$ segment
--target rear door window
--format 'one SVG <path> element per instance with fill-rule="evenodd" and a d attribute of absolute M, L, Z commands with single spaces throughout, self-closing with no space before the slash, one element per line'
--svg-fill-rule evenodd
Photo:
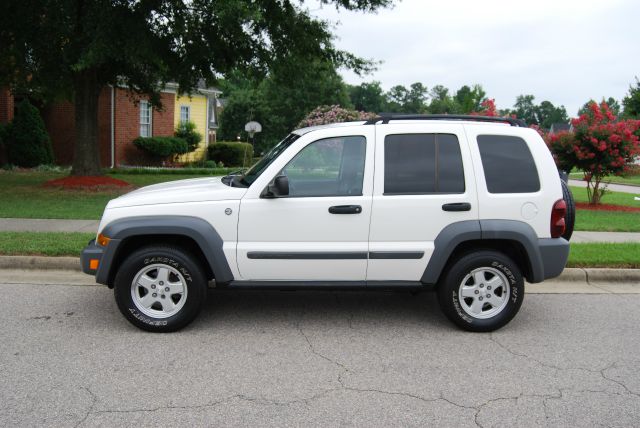
<path fill-rule="evenodd" d="M 526 142 L 521 137 L 501 135 L 478 135 L 477 140 L 483 166 L 487 188 L 490 193 L 498 194 L 505 193 L 532 193 L 540 190 L 540 182 L 535 162 Z"/>
<path fill-rule="evenodd" d="M 447 194 L 464 193 L 465 189 L 463 165 L 459 143 L 457 137 L 451 134 L 399 134 L 386 136 L 384 150 L 385 157 L 384 190 L 384 195 L 421 194 Z"/>

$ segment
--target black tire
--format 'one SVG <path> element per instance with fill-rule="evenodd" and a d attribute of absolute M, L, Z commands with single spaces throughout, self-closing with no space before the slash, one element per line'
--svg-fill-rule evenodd
<path fill-rule="evenodd" d="M 562 185 L 563 197 L 567 207 L 567 211 L 565 217 L 565 231 L 562 237 L 568 241 L 569 241 L 572 235 L 574 229 L 575 219 L 575 210 L 576 212 L 575 202 L 571 191 L 567 183 L 563 180 L 561 180 Z"/>
<path fill-rule="evenodd" d="M 150 246 L 139 249 L 128 256 L 120 266 L 114 280 L 114 293 L 117 304 L 121 312 L 132 324 L 141 329 L 153 332 L 171 332 L 179 330 L 187 325 L 198 315 L 207 296 L 207 279 L 195 257 L 180 248 L 165 246 Z M 175 313 L 167 317 L 155 316 L 143 312 L 134 301 L 132 284 L 138 274 L 146 269 L 152 269 L 149 275 L 153 275 L 155 265 L 161 269 L 165 267 L 173 272 L 178 272 L 182 277 L 186 291 L 184 295 L 166 296 L 172 299 L 176 299 L 181 306 Z M 174 280 L 180 280 L 176 273 L 169 273 Z M 160 304 L 159 308 L 163 311 L 164 305 Z M 152 312 L 153 306 L 146 311 Z M 152 284 L 154 288 L 160 285 Z M 184 303 L 179 301 L 184 298 Z"/>
<path fill-rule="evenodd" d="M 463 255 L 450 266 L 438 288 L 438 298 L 441 309 L 451 321 L 464 330 L 476 332 L 489 332 L 500 328 L 507 324 L 518 312 L 522 304 L 524 296 L 524 279 L 518 266 L 507 256 L 499 252 L 488 250 L 480 250 Z M 463 282 L 474 270 L 483 268 L 477 273 L 490 283 L 495 277 L 501 282 L 508 283 L 508 293 L 506 286 L 494 285 L 496 292 L 492 299 L 503 297 L 502 301 L 507 301 L 495 309 L 495 315 L 490 315 L 494 310 L 491 304 L 491 286 L 483 283 L 477 284 L 472 276 Z M 469 313 L 472 303 L 478 303 L 484 312 L 477 317 Z M 471 292 L 476 294 L 472 297 L 460 297 L 460 291 L 463 285 Z M 497 294 L 500 289 L 500 295 Z"/>

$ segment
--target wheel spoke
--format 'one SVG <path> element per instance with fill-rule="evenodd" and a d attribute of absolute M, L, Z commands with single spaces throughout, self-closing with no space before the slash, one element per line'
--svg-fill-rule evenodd
<path fill-rule="evenodd" d="M 494 294 L 493 293 L 489 299 L 488 298 L 488 303 L 490 303 L 491 304 L 493 308 L 498 308 L 503 304 L 504 300 L 504 296 L 498 296 Z"/>
<path fill-rule="evenodd" d="M 475 294 L 476 286 L 462 286 L 461 289 L 461 295 L 464 297 L 474 297 L 475 299 L 476 295 Z"/>
<path fill-rule="evenodd" d="M 484 283 L 487 284 L 485 285 L 493 287 L 490 289 L 494 290 L 503 286 L 504 285 L 502 279 L 498 276 L 497 275 Z"/>
<path fill-rule="evenodd" d="M 170 283 L 169 288 L 170 286 L 170 294 L 178 294 L 182 295 L 184 292 L 184 287 L 183 283 L 179 281 L 180 282 Z"/>
<path fill-rule="evenodd" d="M 165 267 L 160 267 L 156 270 L 158 270 L 157 280 L 158 282 L 162 281 L 164 284 L 168 284 L 169 280 L 169 269 Z"/>
<path fill-rule="evenodd" d="M 482 312 L 482 308 L 484 304 L 484 302 L 479 300 L 480 299 L 474 299 L 474 300 L 470 307 L 471 312 L 475 314 L 479 314 Z"/>
<path fill-rule="evenodd" d="M 153 297 L 151 292 L 148 292 L 146 295 L 139 300 L 141 305 L 146 308 L 150 308 L 156 300 L 157 299 Z"/>
<path fill-rule="evenodd" d="M 154 279 L 145 274 L 140 276 L 137 282 L 140 286 L 144 287 L 146 290 L 151 291 L 151 286 L 155 281 Z"/>
<path fill-rule="evenodd" d="M 175 305 L 169 295 L 168 297 L 168 294 L 165 298 L 160 300 L 162 307 L 164 312 L 170 312 L 174 310 L 175 309 Z"/>
<path fill-rule="evenodd" d="M 477 287 L 480 284 L 485 282 L 485 275 L 483 271 L 478 271 L 473 274 L 474 282 Z"/>

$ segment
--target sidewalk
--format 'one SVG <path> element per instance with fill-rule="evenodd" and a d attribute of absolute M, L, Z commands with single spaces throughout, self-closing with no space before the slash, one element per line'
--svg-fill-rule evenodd
<path fill-rule="evenodd" d="M 56 219 L 35 219 L 13 218 L 0 218 L 0 231 L 29 232 L 74 232 L 97 233 L 99 221 L 91 220 L 78 220 Z"/>
<path fill-rule="evenodd" d="M 88 220 L 41 219 L 0 218 L 0 231 L 45 232 L 75 232 L 96 233 L 100 221 Z M 574 231 L 571 241 L 573 243 L 604 242 L 640 242 L 640 232 L 604 232 Z"/>
<path fill-rule="evenodd" d="M 633 194 L 640 194 L 640 186 L 625 185 L 619 184 L 615 184 L 611 183 L 611 184 L 606 185 L 606 188 L 611 191 L 628 193 Z M 586 181 L 580 180 L 570 179 L 568 183 L 572 186 L 581 187 L 586 187 L 587 185 Z M 640 206 L 640 202 L 638 202 L 638 206 Z M 632 198 L 629 199 L 632 200 Z"/>

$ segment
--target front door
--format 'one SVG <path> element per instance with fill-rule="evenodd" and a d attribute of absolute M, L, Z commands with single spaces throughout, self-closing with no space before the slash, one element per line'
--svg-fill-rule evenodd
<path fill-rule="evenodd" d="M 238 267 L 243 280 L 266 281 L 362 281 L 366 280 L 369 224 L 371 214 L 373 178 L 374 126 L 360 127 L 352 134 L 344 128 L 334 128 L 312 132 L 300 138 L 268 168 L 250 189 L 242 200 L 240 209 L 237 253 Z M 270 199 L 263 197 L 264 188 L 278 175 L 287 175 L 289 183 L 289 196 Z"/>

